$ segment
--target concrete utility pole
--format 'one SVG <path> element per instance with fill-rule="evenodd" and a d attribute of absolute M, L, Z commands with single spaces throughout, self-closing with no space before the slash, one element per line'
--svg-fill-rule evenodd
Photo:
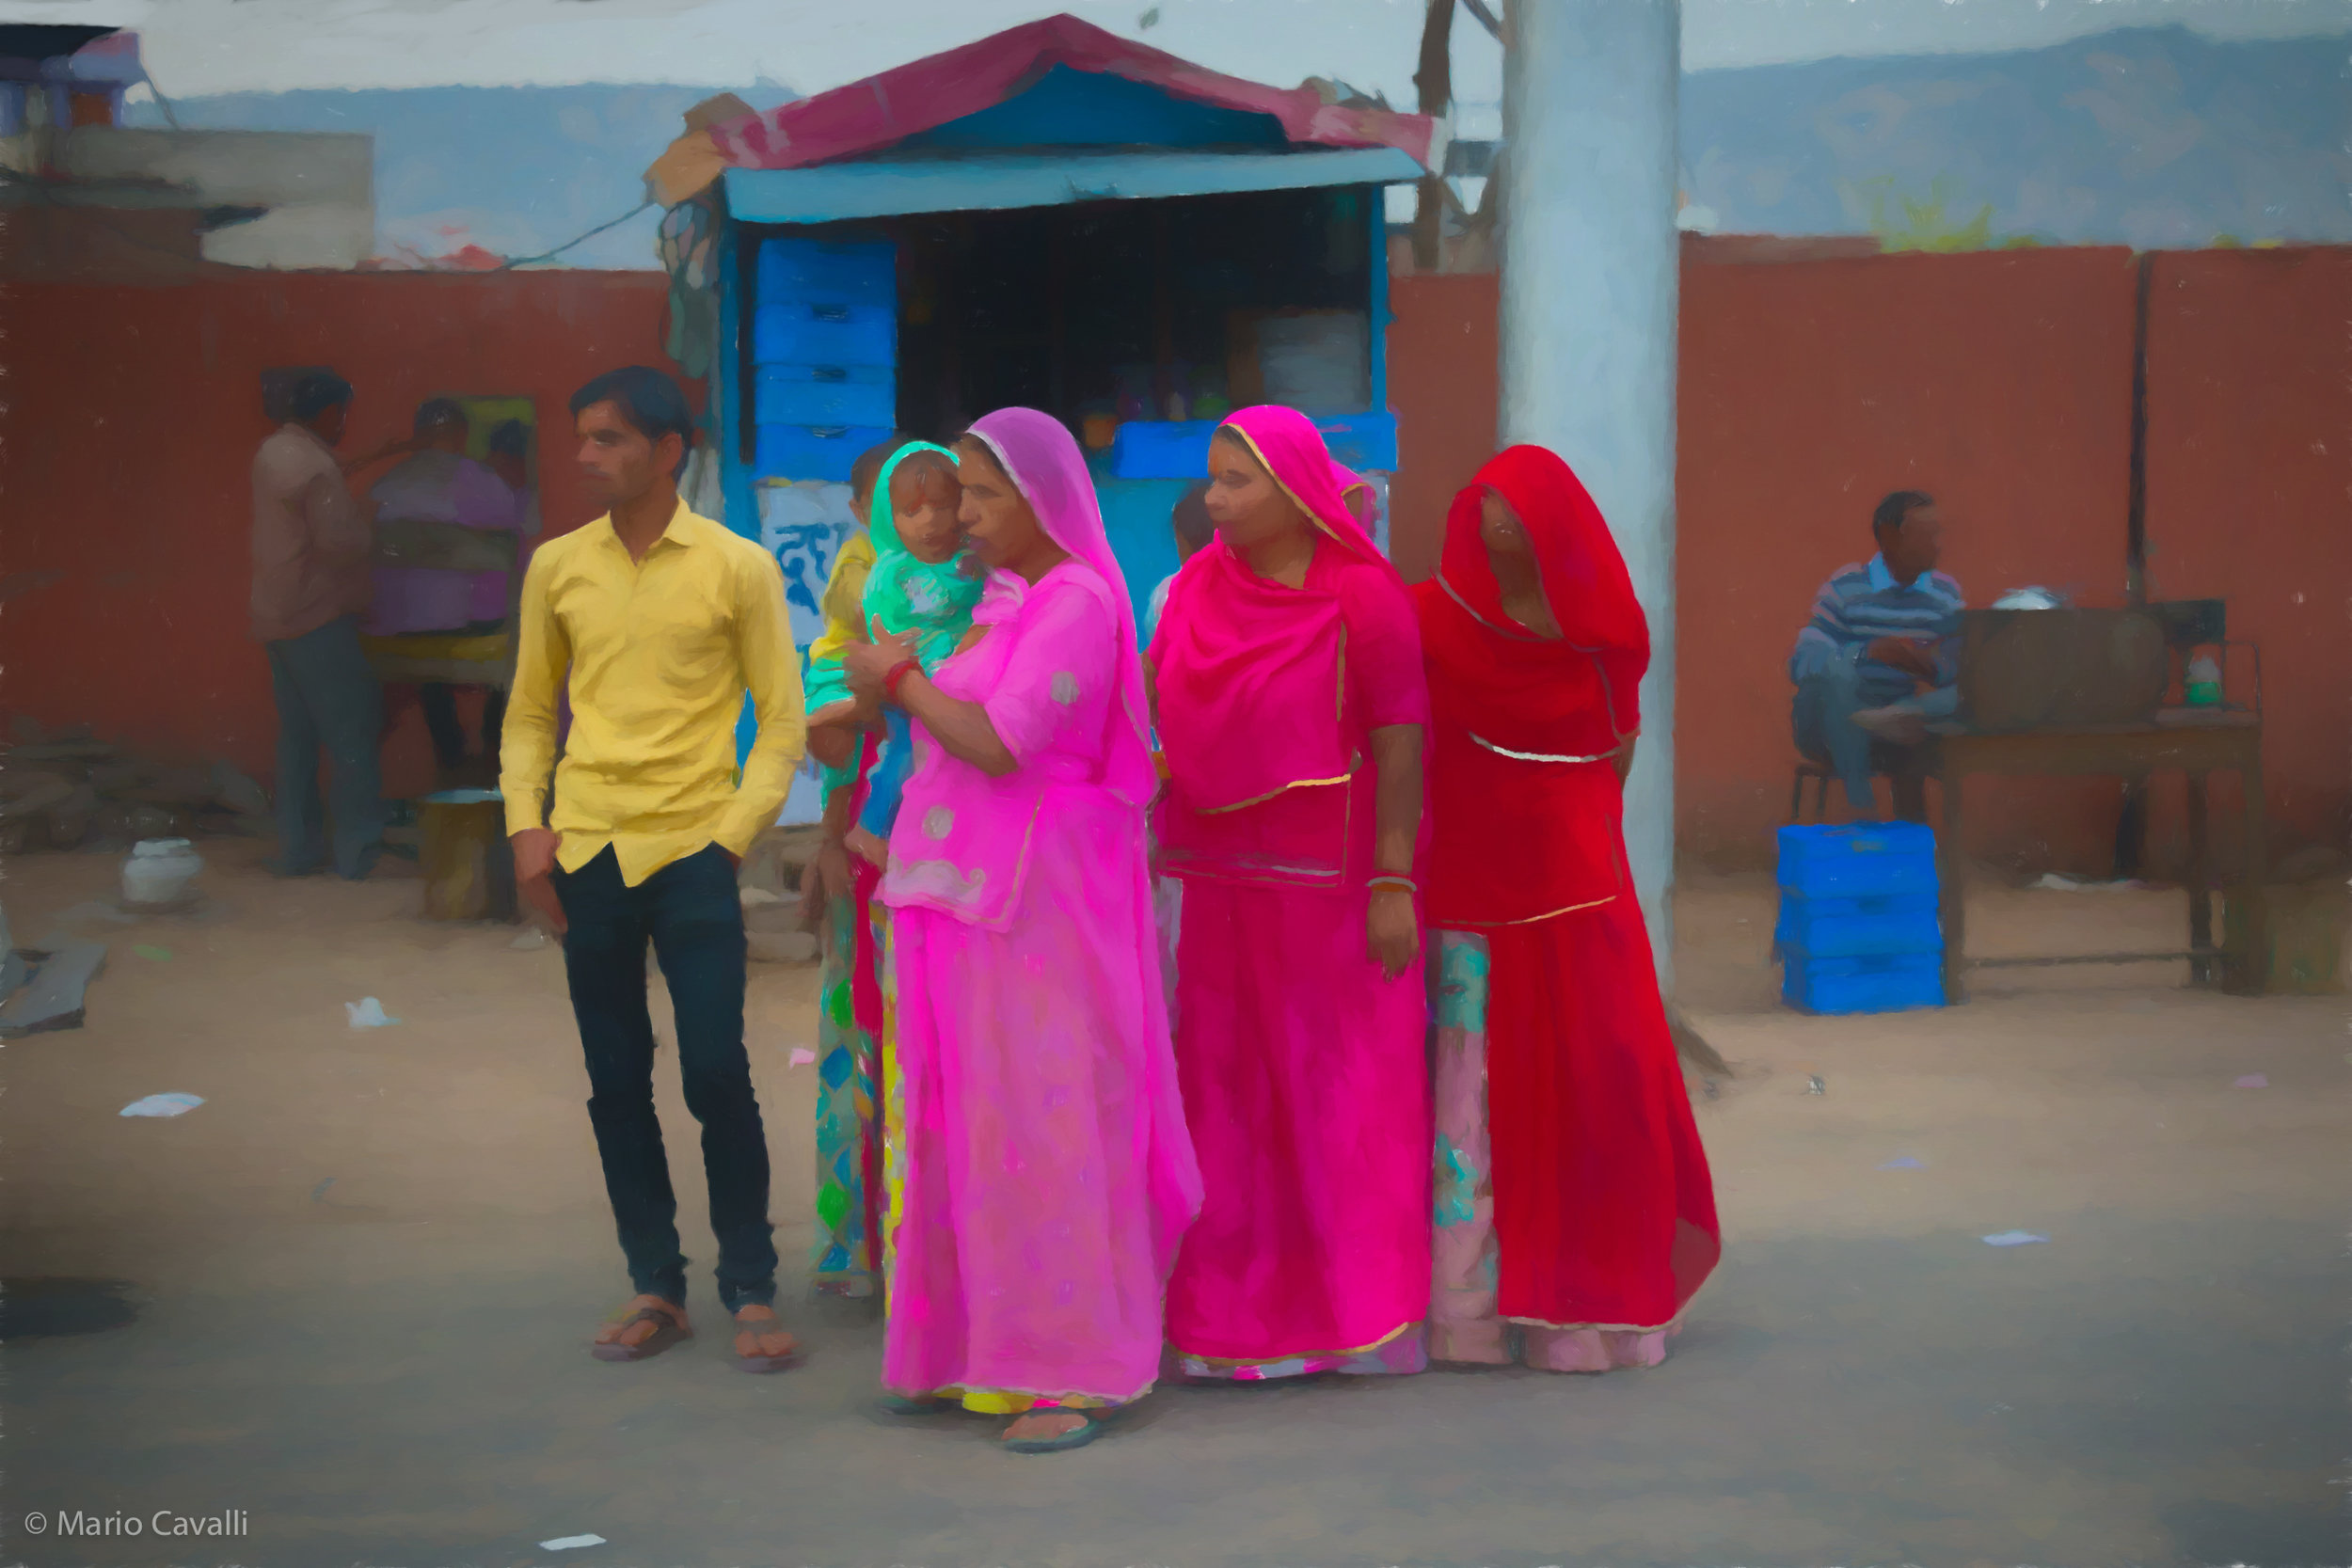
<path fill-rule="evenodd" d="M 1677 118 L 1680 20 L 1678 0 L 1512 0 L 1505 32 L 1504 118 L 1506 154 L 1502 274 L 1502 439 L 1554 449 L 1582 479 L 1613 529 L 1649 621 L 1653 658 L 1642 690 L 1643 732 L 1627 794 L 1626 832 L 1631 867 L 1664 982 L 1671 990 L 1675 635 L 1674 497 L 1678 273 Z"/>

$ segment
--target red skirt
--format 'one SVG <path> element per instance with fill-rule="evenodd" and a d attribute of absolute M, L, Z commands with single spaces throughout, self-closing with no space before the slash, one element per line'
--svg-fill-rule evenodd
<path fill-rule="evenodd" d="M 1713 1269 L 1721 1251 L 1710 1176 L 1655 977 L 1651 948 L 1636 899 L 1623 893 L 1601 906 L 1531 924 L 1489 929 L 1486 1019 L 1494 1228 L 1498 1244 L 1497 1311 L 1504 1319 L 1529 1324 L 1650 1330 L 1670 1324 Z"/>

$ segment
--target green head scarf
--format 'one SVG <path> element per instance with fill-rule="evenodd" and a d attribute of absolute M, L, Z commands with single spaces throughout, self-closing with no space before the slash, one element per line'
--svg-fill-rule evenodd
<path fill-rule="evenodd" d="M 878 555 L 864 590 L 864 610 L 870 623 L 878 620 L 884 633 L 915 633 L 915 652 L 928 669 L 949 656 L 967 630 L 986 585 L 985 578 L 961 550 L 947 561 L 934 563 L 921 561 L 906 549 L 898 533 L 890 496 L 891 480 L 901 462 L 918 452 L 936 452 L 956 463 L 953 451 L 934 444 L 916 442 L 901 448 L 889 458 L 877 480 L 868 528 Z"/>

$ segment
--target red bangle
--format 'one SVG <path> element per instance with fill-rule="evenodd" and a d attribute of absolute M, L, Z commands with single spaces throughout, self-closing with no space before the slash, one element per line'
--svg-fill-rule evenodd
<path fill-rule="evenodd" d="M 882 685 L 885 696 L 895 700 L 900 684 L 907 675 L 921 669 L 920 660 L 908 657 L 893 667 L 885 674 Z"/>

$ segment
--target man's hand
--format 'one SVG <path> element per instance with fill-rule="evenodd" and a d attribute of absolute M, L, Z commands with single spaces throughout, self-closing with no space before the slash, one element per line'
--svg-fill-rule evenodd
<path fill-rule="evenodd" d="M 562 835 L 555 830 L 543 828 L 524 830 L 511 836 L 518 893 L 548 921 L 559 937 L 567 931 L 568 924 L 551 879 Z"/>
<path fill-rule="evenodd" d="M 1888 637 L 1875 640 L 1865 650 L 1867 657 L 1932 685 L 1938 677 L 1931 643 L 1901 638 Z"/>

